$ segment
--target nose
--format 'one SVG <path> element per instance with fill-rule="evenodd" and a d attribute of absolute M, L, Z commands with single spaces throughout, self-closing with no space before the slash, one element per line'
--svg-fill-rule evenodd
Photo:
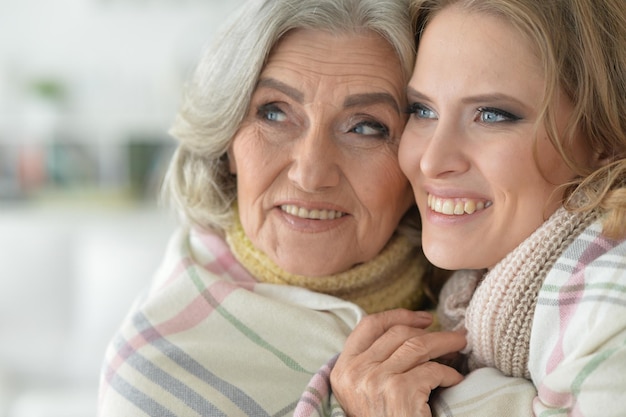
<path fill-rule="evenodd" d="M 420 160 L 420 169 L 425 176 L 431 178 L 442 178 L 462 173 L 469 169 L 470 163 L 464 150 L 467 143 L 467 138 L 462 128 L 454 121 L 447 121 L 444 119 L 440 119 L 435 127 L 428 134 L 429 138 L 424 138 L 424 146 Z"/>
<path fill-rule="evenodd" d="M 339 152 L 330 130 L 321 125 L 311 125 L 304 135 L 298 139 L 292 148 L 292 162 L 289 168 L 288 175 L 289 180 L 302 190 L 308 192 L 315 192 L 339 185 L 340 178 Z"/>

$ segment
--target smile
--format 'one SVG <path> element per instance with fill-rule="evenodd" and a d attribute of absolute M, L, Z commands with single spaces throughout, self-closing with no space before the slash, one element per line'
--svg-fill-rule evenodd
<path fill-rule="evenodd" d="M 462 215 L 471 214 L 489 207 L 493 204 L 491 201 L 481 201 L 469 199 L 454 199 L 440 198 L 429 194 L 427 204 L 430 209 L 438 213 L 449 215 L 461 216 Z"/>
<path fill-rule="evenodd" d="M 309 210 L 305 208 L 292 205 L 281 205 L 280 209 L 284 212 L 297 217 L 305 219 L 322 220 L 334 220 L 343 217 L 345 213 L 338 211 L 334 210 L 316 209 Z"/>

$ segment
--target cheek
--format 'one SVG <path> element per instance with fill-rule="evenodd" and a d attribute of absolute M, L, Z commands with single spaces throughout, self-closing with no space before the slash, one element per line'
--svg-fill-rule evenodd
<path fill-rule="evenodd" d="M 237 176 L 246 176 L 257 177 L 270 170 L 273 165 L 283 153 L 279 152 L 266 138 L 262 129 L 253 124 L 241 128 L 234 138 L 230 149 L 229 158 L 231 169 L 234 167 L 237 171 Z"/>
<path fill-rule="evenodd" d="M 247 204 L 256 199 L 267 185 L 269 176 L 272 170 L 272 160 L 277 160 L 267 156 L 267 150 L 262 144 L 263 142 L 257 134 L 258 129 L 246 128 L 242 128 L 237 134 L 234 139 L 229 154 L 229 159 L 231 170 L 235 169 L 237 177 L 237 196 L 241 210 L 247 210 L 243 205 Z"/>
<path fill-rule="evenodd" d="M 574 178 L 574 173 L 570 168 L 562 157 L 547 138 L 543 138 L 537 146 L 537 155 L 535 163 L 538 167 L 538 170 L 543 177 L 545 181 L 555 186 L 561 185 Z"/>
<path fill-rule="evenodd" d="M 420 145 L 421 141 L 417 139 L 418 136 L 415 131 L 411 131 L 410 126 L 411 122 L 409 121 L 401 138 L 401 139 L 398 151 L 398 159 L 400 168 L 403 174 L 412 182 L 418 177 L 420 165 L 420 160 L 423 153 L 423 149 Z"/>
<path fill-rule="evenodd" d="M 398 152 L 398 159 L 400 168 L 404 175 L 411 179 L 413 171 L 412 167 L 417 166 L 415 158 L 410 152 L 407 142 L 403 139 L 400 144 Z"/>
<path fill-rule="evenodd" d="M 364 198 L 363 202 L 368 206 L 376 209 L 384 213 L 390 213 L 393 218 L 400 216 L 414 203 L 414 197 L 408 180 L 398 166 L 398 162 L 394 156 L 386 162 L 374 167 L 368 163 L 368 170 L 363 172 L 361 176 L 357 177 L 358 183 L 363 185 L 361 194 Z"/>
<path fill-rule="evenodd" d="M 421 171 L 420 168 L 420 157 L 416 154 L 414 149 L 407 151 L 403 151 L 401 147 L 399 157 L 399 166 L 401 174 L 405 177 L 407 182 L 412 201 L 414 202 L 414 193 L 420 186 Z"/>

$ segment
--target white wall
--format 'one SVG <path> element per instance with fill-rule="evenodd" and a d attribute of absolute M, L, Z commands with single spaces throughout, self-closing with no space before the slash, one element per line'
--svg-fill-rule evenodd
<path fill-rule="evenodd" d="M 0 201 L 0 385 L 0 417 L 94 417 L 97 381 L 105 344 L 139 290 L 147 285 L 159 261 L 175 222 L 169 214 L 157 209 L 154 200 L 140 207 L 132 202 L 112 203 L 102 195 L 86 204 L 74 196 L 66 202 L 34 200 Z M 115 165 L 117 144 L 135 133 L 164 135 L 177 109 L 182 84 L 218 25 L 243 0 L 0 0 L 0 153 L 3 146 L 51 140 L 48 134 L 61 122 L 74 139 L 90 143 Z M 61 81 L 67 91 L 67 100 L 60 115 L 58 109 L 50 109 L 28 92 L 27 86 L 34 81 L 49 78 Z"/>
<path fill-rule="evenodd" d="M 243 0 L 187 0 L 0 0 L 0 130 L 8 124 L 19 132 L 25 117 L 25 107 L 29 105 L 25 87 L 35 79 L 54 78 L 65 83 L 69 94 L 69 107 L 73 123 L 79 126 L 108 132 L 111 140 L 116 140 L 120 131 L 131 129 L 167 129 L 177 108 L 181 84 L 195 63 L 203 46 L 212 36 L 219 23 L 233 10 L 241 4 Z M 87 141 L 101 136 L 93 134 L 84 136 Z"/>

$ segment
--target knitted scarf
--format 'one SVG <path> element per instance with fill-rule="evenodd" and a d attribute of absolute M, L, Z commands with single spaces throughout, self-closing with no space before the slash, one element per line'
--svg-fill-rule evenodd
<path fill-rule="evenodd" d="M 394 235 L 379 255 L 368 262 L 356 266 L 344 272 L 327 276 L 313 277 L 291 274 L 283 270 L 268 258 L 266 254 L 256 249 L 243 230 L 237 216 L 234 216 L 236 220 L 226 234 L 226 239 L 236 259 L 260 282 L 296 286 L 331 295 L 353 302 L 369 313 L 373 313 L 395 308 L 418 309 L 424 300 L 424 291 L 421 279 L 426 271 L 427 261 L 421 252 L 404 236 Z"/>
<path fill-rule="evenodd" d="M 466 326 L 468 343 L 464 351 L 467 355 L 467 365 L 470 370 L 485 366 L 497 368 L 506 375 L 531 379 L 528 368 L 529 344 L 533 317 L 539 290 L 553 264 L 571 242 L 590 224 L 598 217 L 597 212 L 571 213 L 561 207 L 528 238 L 490 270 L 464 270 L 455 272 L 442 289 L 438 313 L 443 329 L 457 329 Z"/>

